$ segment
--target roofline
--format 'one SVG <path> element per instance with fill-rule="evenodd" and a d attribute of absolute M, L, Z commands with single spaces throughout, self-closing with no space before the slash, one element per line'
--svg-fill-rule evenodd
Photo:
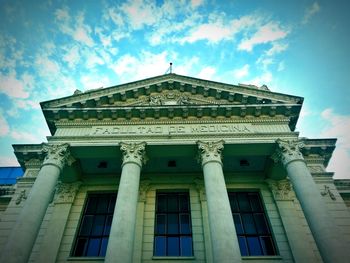
<path fill-rule="evenodd" d="M 43 109 L 43 105 L 57 100 L 66 99 L 77 96 L 81 95 L 92 94 L 101 91 L 102 89 L 106 91 L 107 90 L 115 88 L 120 87 L 126 86 L 153 80 L 161 77 L 165 78 L 167 77 L 184 78 L 196 81 L 202 82 L 206 82 L 207 84 L 211 84 L 222 85 L 222 84 L 241 88 L 245 90 L 257 90 L 256 88 L 245 86 L 247 85 L 233 84 L 203 79 L 188 76 L 175 74 L 176 73 L 170 73 L 168 74 L 160 75 L 140 80 L 133 81 L 121 84 L 103 88 L 105 87 L 100 88 L 92 89 L 85 91 L 80 94 L 74 94 L 67 96 L 40 102 L 41 109 L 42 107 Z M 259 89 L 260 92 L 267 93 L 272 93 L 278 95 L 284 96 L 288 96 L 299 99 L 303 102 L 304 98 L 300 96 L 297 96 L 278 92 L 270 91 Z"/>

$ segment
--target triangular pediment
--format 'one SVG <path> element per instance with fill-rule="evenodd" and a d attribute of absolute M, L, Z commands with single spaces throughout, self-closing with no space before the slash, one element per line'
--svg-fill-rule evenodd
<path fill-rule="evenodd" d="M 304 98 L 269 91 L 266 86 L 261 88 L 251 85 L 234 85 L 199 79 L 173 74 L 164 75 L 142 80 L 106 88 L 91 90 L 84 92 L 77 91 L 71 96 L 43 102 L 41 106 L 51 131 L 55 131 L 55 122 L 61 120 L 87 119 L 94 118 L 99 120 L 124 118 L 129 119 L 135 118 L 184 117 L 192 116 L 197 117 L 210 116 L 214 117 L 221 116 L 228 117 L 233 115 L 243 117 L 250 115 L 257 117 L 261 116 L 285 116 L 293 119 L 291 127 L 294 127 Z"/>
<path fill-rule="evenodd" d="M 212 104 L 267 104 L 271 103 L 282 104 L 288 104 L 301 103 L 303 99 L 300 97 L 282 94 L 269 91 L 266 87 L 261 88 L 251 85 L 232 85 L 194 78 L 173 74 L 169 74 L 107 88 L 96 89 L 83 92 L 77 91 L 71 96 L 44 102 L 41 105 L 43 109 L 50 108 L 72 108 L 120 106 L 129 106 L 144 105 L 142 106 L 163 105 Z"/>

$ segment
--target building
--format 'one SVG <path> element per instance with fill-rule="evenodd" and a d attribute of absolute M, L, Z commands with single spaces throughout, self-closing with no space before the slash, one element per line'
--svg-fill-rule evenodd
<path fill-rule="evenodd" d="M 1 217 L 1 262 L 69 262 L 74 261 L 95 262 L 289 262 L 345 262 L 349 259 L 350 233 L 349 191 L 349 181 L 342 180 L 335 183 L 326 168 L 335 147 L 336 139 L 314 139 L 300 138 L 295 128 L 303 101 L 301 97 L 272 92 L 265 86 L 260 88 L 250 85 L 231 85 L 173 74 L 168 74 L 117 86 L 83 92 L 77 91 L 71 96 L 41 103 L 42 110 L 52 135 L 48 137 L 48 143 L 19 145 L 13 145 L 15 154 L 25 173 L 16 183 L 12 197 Z"/>

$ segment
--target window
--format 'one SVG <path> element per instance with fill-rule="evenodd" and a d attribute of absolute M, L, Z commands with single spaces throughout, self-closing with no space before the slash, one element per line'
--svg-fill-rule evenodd
<path fill-rule="evenodd" d="M 189 196 L 187 192 L 176 193 L 167 193 L 161 192 L 156 195 L 155 231 L 154 242 L 154 256 L 193 256 L 192 239 L 191 219 L 190 212 Z"/>
<path fill-rule="evenodd" d="M 255 192 L 228 192 L 233 217 L 238 238 L 241 254 L 243 256 L 253 256 L 272 255 L 276 255 L 276 250 L 269 226 L 260 197 L 259 193 Z"/>
<path fill-rule="evenodd" d="M 113 215 L 116 199 L 116 194 L 89 194 L 83 211 L 83 215 L 80 224 L 78 234 L 76 238 L 75 244 L 73 252 L 73 256 L 80 257 L 104 257 L 106 252 L 107 245 L 111 226 Z"/>

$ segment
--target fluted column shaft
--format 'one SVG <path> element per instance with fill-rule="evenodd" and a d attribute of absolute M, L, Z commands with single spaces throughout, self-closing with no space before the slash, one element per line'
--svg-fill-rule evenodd
<path fill-rule="evenodd" d="M 307 167 L 304 159 L 300 151 L 302 144 L 297 141 L 287 141 L 277 140 L 278 148 L 277 155 L 284 166 L 291 181 L 293 186 L 293 188 L 299 201 L 322 258 L 325 263 L 346 262 L 343 260 L 350 258 L 349 251 L 345 246 L 341 231 L 340 231 L 338 226 L 335 225 L 325 203 L 322 199 L 320 192 Z"/>
<path fill-rule="evenodd" d="M 123 152 L 123 158 L 122 171 L 118 190 L 118 194 L 109 238 L 105 260 L 105 262 L 115 262 L 132 263 L 133 259 L 133 252 L 135 232 L 137 207 L 139 187 L 140 175 L 142 164 L 145 159 L 145 143 L 129 144 L 121 143 L 121 149 Z"/>
<path fill-rule="evenodd" d="M 44 145 L 44 150 L 47 154 L 42 166 L 21 212 L 9 237 L 8 241 L 2 254 L 0 262 L 17 263 L 24 263 L 28 262 L 35 241 L 48 206 L 53 197 L 57 181 L 62 170 L 65 164 L 72 161 L 68 148 L 69 144 L 65 144 L 61 145 Z"/>
<path fill-rule="evenodd" d="M 226 187 L 222 167 L 221 156 L 221 152 L 223 148 L 223 141 L 219 141 L 217 142 L 198 142 L 203 170 L 206 195 L 207 199 L 209 223 L 211 237 L 214 262 L 241 262 L 241 257 L 236 233 Z"/>

